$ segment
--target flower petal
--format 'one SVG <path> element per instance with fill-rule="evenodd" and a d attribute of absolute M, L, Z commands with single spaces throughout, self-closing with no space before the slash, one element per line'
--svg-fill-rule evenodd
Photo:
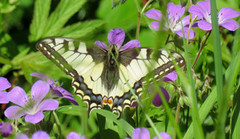
<path fill-rule="evenodd" d="M 160 97 L 159 93 L 157 93 L 154 98 L 152 102 L 155 106 L 159 107 L 160 106 L 163 104 L 162 101 L 161 97 Z M 169 95 L 167 91 L 168 90 L 166 90 L 162 87 L 160 87 L 161 90 L 167 102 L 169 101 Z"/>
<path fill-rule="evenodd" d="M 72 97 L 68 96 L 64 96 L 62 97 L 67 99 L 71 102 L 76 105 L 78 105 L 78 102 Z"/>
<path fill-rule="evenodd" d="M 50 87 L 49 88 L 49 84 L 43 81 L 39 80 L 40 81 L 35 82 L 32 87 L 31 90 L 31 100 L 35 102 L 37 104 L 41 102 L 43 98 L 47 95 L 48 92 Z"/>
<path fill-rule="evenodd" d="M 8 137 L 12 131 L 13 129 L 11 123 L 7 122 L 1 122 L 0 125 L 0 132 L 3 138 L 4 137 Z"/>
<path fill-rule="evenodd" d="M 17 119 L 21 117 L 26 114 L 26 112 L 22 110 L 24 109 L 18 106 L 11 106 L 7 108 L 4 112 L 5 116 L 9 119 Z"/>
<path fill-rule="evenodd" d="M 195 18 L 193 17 L 198 16 L 198 19 L 203 19 L 204 15 L 205 14 L 201 12 L 203 12 L 201 8 L 202 7 L 200 7 L 196 5 L 192 5 L 188 10 L 188 12 L 193 14 L 192 18 Z"/>
<path fill-rule="evenodd" d="M 20 106 L 24 107 L 28 101 L 29 101 L 26 93 L 21 87 L 18 86 L 14 87 L 8 94 L 8 98 L 10 102 L 11 100 L 11 102 Z"/>
<path fill-rule="evenodd" d="M 159 30 L 160 23 L 158 21 L 154 21 L 150 23 L 152 24 L 149 25 L 149 28 L 154 30 L 157 31 Z"/>
<path fill-rule="evenodd" d="M 3 77 L 0 77 L 0 91 L 5 90 L 11 87 L 11 85 L 7 79 Z"/>
<path fill-rule="evenodd" d="M 197 3 L 201 9 L 202 13 L 209 14 L 211 13 L 210 1 L 208 0 L 204 0 L 206 1 L 200 1 Z"/>
<path fill-rule="evenodd" d="M 131 49 L 137 47 L 141 47 L 140 44 L 141 43 L 137 40 L 132 40 L 130 41 L 123 46 L 120 50 L 122 51 L 127 49 Z"/>
<path fill-rule="evenodd" d="M 150 134 L 147 128 L 136 128 L 133 132 L 132 138 L 135 139 L 150 139 Z"/>
<path fill-rule="evenodd" d="M 184 25 L 183 26 L 184 27 L 190 24 L 190 15 L 187 15 L 189 16 L 185 16 L 184 19 L 183 17 L 180 23 Z M 182 22 L 183 23 L 181 23 L 181 22 Z M 181 25 L 181 26 L 182 26 L 182 25 Z"/>
<path fill-rule="evenodd" d="M 190 39 L 194 38 L 195 34 L 193 30 L 191 29 L 190 28 L 189 39 Z M 174 32 L 181 37 L 183 37 L 183 34 L 182 30 L 179 30 Z M 184 33 L 186 39 L 187 37 L 188 31 L 188 27 L 184 27 Z"/>
<path fill-rule="evenodd" d="M 39 72 L 35 72 L 37 73 L 31 73 L 30 75 L 34 77 L 37 77 L 44 81 L 45 81 L 49 84 L 53 84 L 55 82 L 53 80 L 46 75 L 43 74 Z"/>
<path fill-rule="evenodd" d="M 171 139 L 170 135 L 165 132 L 161 132 L 160 135 L 162 138 L 163 139 Z M 156 136 L 152 139 L 158 139 L 158 137 Z"/>
<path fill-rule="evenodd" d="M 233 10 L 235 9 L 229 8 L 223 8 L 219 11 L 218 16 L 218 20 L 219 24 L 221 24 L 230 19 L 240 16 L 240 12 Z"/>
<path fill-rule="evenodd" d="M 174 3 L 170 2 L 167 4 L 167 7 L 168 19 L 173 19 L 177 21 L 178 20 L 182 17 L 185 11 L 185 8 L 180 5 L 175 5 Z"/>
<path fill-rule="evenodd" d="M 80 139 L 88 139 L 84 136 L 81 136 Z"/>
<path fill-rule="evenodd" d="M 201 20 L 196 23 L 198 23 L 198 27 L 203 30 L 209 31 L 212 30 L 212 24 L 204 20 Z"/>
<path fill-rule="evenodd" d="M 62 95 L 63 96 L 68 96 L 72 97 L 74 96 L 65 89 L 61 87 L 56 85 L 55 87 Z"/>
<path fill-rule="evenodd" d="M 44 114 L 42 112 L 38 112 L 33 115 L 29 115 L 28 113 L 25 117 L 25 121 L 28 122 L 35 124 L 39 122 L 44 118 Z"/>
<path fill-rule="evenodd" d="M 198 18 L 199 19 L 203 19 L 209 22 L 210 24 L 211 22 L 211 16 L 210 1 L 208 0 L 204 1 L 200 1 L 197 3 L 198 5 L 199 6 L 195 5 L 194 5 L 189 8 L 189 12 L 193 14 L 193 16 L 194 18 L 197 14 Z"/>
<path fill-rule="evenodd" d="M 4 103 L 8 103 L 9 102 L 7 92 L 0 92 L 0 104 Z"/>
<path fill-rule="evenodd" d="M 95 45 L 102 48 L 106 50 L 108 50 L 108 48 L 106 44 L 101 41 L 95 41 L 94 44 Z"/>
<path fill-rule="evenodd" d="M 113 29 L 109 31 L 108 36 L 108 40 L 110 45 L 114 45 L 113 44 L 117 45 L 117 46 L 119 49 L 122 45 L 124 41 L 125 37 L 125 32 L 120 28 L 116 28 L 118 29 Z"/>
<path fill-rule="evenodd" d="M 67 136 L 67 139 L 80 139 L 80 137 L 78 133 L 74 132 L 70 132 Z"/>
<path fill-rule="evenodd" d="M 15 137 L 15 139 L 29 139 L 27 135 L 25 134 L 17 133 Z"/>
<path fill-rule="evenodd" d="M 40 103 L 39 108 L 39 110 L 54 110 L 58 108 L 59 106 L 59 102 L 57 100 L 53 99 L 47 99 L 45 100 L 44 100 Z"/>
<path fill-rule="evenodd" d="M 132 107 L 136 107 L 138 104 L 136 101 L 132 103 L 131 106 Z"/>
<path fill-rule="evenodd" d="M 46 133 L 48 132 L 42 131 L 38 131 L 36 132 L 32 135 L 32 139 L 50 139 L 50 136 Z"/>
<path fill-rule="evenodd" d="M 229 20 L 219 25 L 231 31 L 234 31 L 239 28 L 239 26 L 238 22 L 237 22 L 234 20 Z"/>
<path fill-rule="evenodd" d="M 177 75 L 175 71 L 172 72 L 166 75 L 165 76 L 163 80 L 165 82 L 171 81 L 175 81 L 177 79 Z"/>
<path fill-rule="evenodd" d="M 145 14 L 148 18 L 153 19 L 160 21 L 162 17 L 162 15 L 161 11 L 155 9 L 152 9 L 148 10 Z"/>

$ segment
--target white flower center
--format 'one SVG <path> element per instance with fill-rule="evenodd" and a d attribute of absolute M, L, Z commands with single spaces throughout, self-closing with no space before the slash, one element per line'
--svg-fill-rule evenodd
<path fill-rule="evenodd" d="M 27 114 L 32 115 L 36 114 L 38 112 L 39 108 L 38 109 L 39 104 L 36 104 L 36 102 L 30 100 L 27 104 L 24 109 L 25 110 Z"/>

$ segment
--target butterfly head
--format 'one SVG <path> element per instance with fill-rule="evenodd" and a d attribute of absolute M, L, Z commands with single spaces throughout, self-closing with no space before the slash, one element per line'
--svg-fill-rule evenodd
<path fill-rule="evenodd" d="M 118 49 L 117 45 L 113 44 L 114 45 L 111 45 L 108 51 L 108 65 L 111 66 L 115 66 L 116 64 L 117 59 L 118 61 L 119 53 L 119 47 Z"/>

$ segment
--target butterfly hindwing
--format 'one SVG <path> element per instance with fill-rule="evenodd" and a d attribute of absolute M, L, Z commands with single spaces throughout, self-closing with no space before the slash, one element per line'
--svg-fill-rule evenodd
<path fill-rule="evenodd" d="M 183 57 L 178 53 L 174 51 L 170 51 L 172 58 L 167 52 L 167 51 L 159 49 L 157 53 L 154 53 L 152 49 L 150 48 L 146 48 L 142 47 L 144 48 L 129 49 L 122 52 L 122 56 L 120 60 L 120 64 L 121 62 L 125 68 L 126 67 L 132 76 L 131 78 L 137 80 L 135 81 L 139 81 L 144 82 L 144 77 L 152 71 L 155 79 L 159 79 L 165 75 L 173 71 L 174 71 L 174 65 L 172 61 L 175 60 L 177 64 L 181 67 L 185 65 L 185 61 Z"/>
<path fill-rule="evenodd" d="M 81 97 L 83 101 L 88 103 L 89 111 L 95 108 L 101 108 L 105 105 L 109 105 L 112 110 L 121 113 L 124 108 L 132 105 L 135 100 L 132 93 L 134 92 L 137 96 L 140 96 L 142 91 L 142 87 L 145 81 L 145 77 L 151 73 L 157 80 L 174 70 L 174 66 L 171 58 L 165 50 L 159 50 L 156 55 L 151 48 L 136 48 L 119 51 L 119 56 L 114 59 L 116 64 L 111 65 L 109 62 L 110 55 L 107 50 L 96 46 L 91 46 L 77 40 L 66 38 L 56 37 L 54 38 L 47 38 L 41 41 L 37 44 L 37 48 L 48 58 L 56 64 L 60 68 L 73 78 L 73 86 L 75 89 L 75 93 Z M 185 63 L 183 57 L 179 54 L 173 51 L 170 51 L 172 57 L 181 68 Z"/>

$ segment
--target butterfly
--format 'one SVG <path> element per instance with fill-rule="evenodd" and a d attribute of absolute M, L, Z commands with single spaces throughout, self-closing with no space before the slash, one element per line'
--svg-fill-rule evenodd
<path fill-rule="evenodd" d="M 180 54 L 174 51 L 170 51 L 172 57 L 164 50 L 158 50 L 155 56 L 152 49 L 147 47 L 134 48 L 121 50 L 114 44 L 107 49 L 102 48 L 94 45 L 90 45 L 80 41 L 68 38 L 58 37 L 49 37 L 51 38 L 46 38 L 37 43 L 37 49 L 41 51 L 45 56 L 53 62 L 68 75 L 72 77 L 72 85 L 75 91 L 75 94 L 81 97 L 83 101 L 87 103 L 89 108 L 89 113 L 96 108 L 101 109 L 104 105 L 108 105 L 111 108 L 113 112 L 121 113 L 125 107 L 131 106 L 135 100 L 133 93 L 135 93 L 138 97 L 141 95 L 145 81 L 145 77 L 151 73 L 155 79 L 159 79 L 170 72 L 174 71 L 174 65 L 172 61 L 174 59 L 179 66 L 181 67 L 185 65 L 185 60 Z"/>

